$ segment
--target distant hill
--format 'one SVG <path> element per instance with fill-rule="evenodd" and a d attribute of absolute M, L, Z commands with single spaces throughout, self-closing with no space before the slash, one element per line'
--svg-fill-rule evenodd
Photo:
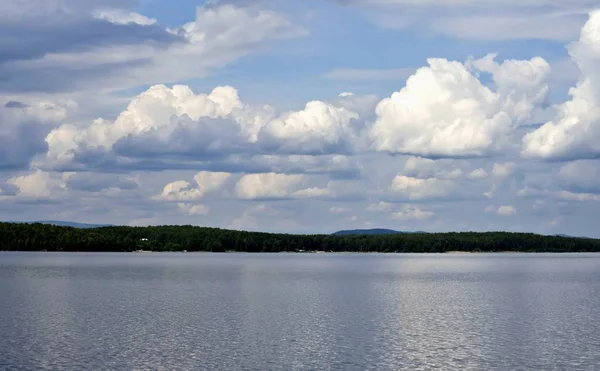
<path fill-rule="evenodd" d="M 395 231 L 397 230 L 375 228 L 377 229 L 363 229 L 347 230 L 343 230 L 332 233 L 332 235 L 342 236 L 353 235 L 384 235 L 395 234 L 418 233 L 427 233 L 421 231 L 415 232 Z"/>
<path fill-rule="evenodd" d="M 592 239 L 594 238 L 583 236 L 575 236 L 564 234 L 557 234 L 553 236 L 567 238 L 577 238 L 588 239 Z"/>
<path fill-rule="evenodd" d="M 14 222 L 16 223 L 21 223 L 32 224 L 36 223 L 53 225 L 60 226 L 72 227 L 81 229 L 98 228 L 100 227 L 113 226 L 108 224 L 93 224 L 81 223 L 66 221 L 43 220 L 38 221 L 20 222 Z"/>

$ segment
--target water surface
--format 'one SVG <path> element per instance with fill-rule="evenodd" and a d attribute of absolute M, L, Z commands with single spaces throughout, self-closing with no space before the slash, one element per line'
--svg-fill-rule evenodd
<path fill-rule="evenodd" d="M 205 254 L 33 253 L 0 253 L 0 369 L 97 370 L 422 370 L 438 369 L 483 370 L 597 370 L 600 363 L 600 254 L 430 254 Z"/>

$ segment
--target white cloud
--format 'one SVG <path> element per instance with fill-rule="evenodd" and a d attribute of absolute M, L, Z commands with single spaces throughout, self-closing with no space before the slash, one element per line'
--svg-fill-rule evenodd
<path fill-rule="evenodd" d="M 516 166 L 516 164 L 512 162 L 508 162 L 504 163 L 494 163 L 492 173 L 495 177 L 504 178 L 510 176 L 513 172 Z"/>
<path fill-rule="evenodd" d="M 202 199 L 207 194 L 219 190 L 231 176 L 229 173 L 217 172 L 209 172 L 203 171 L 196 174 L 194 178 L 196 185 L 192 186 L 189 182 L 182 180 L 172 182 L 166 185 L 160 194 L 153 197 L 155 200 L 178 201 L 190 201 Z"/>
<path fill-rule="evenodd" d="M 45 200 L 57 199 L 61 193 L 65 190 L 64 179 L 70 175 L 69 173 L 59 174 L 55 174 L 39 170 L 35 170 L 29 174 L 21 176 L 17 176 L 9 179 L 6 184 L 16 187 L 17 192 L 15 196 L 20 199 Z"/>
<path fill-rule="evenodd" d="M 558 199 L 569 201 L 577 201 L 582 202 L 589 201 L 593 201 L 597 202 L 600 201 L 600 194 L 580 193 L 576 193 L 568 191 L 559 191 L 556 195 Z"/>
<path fill-rule="evenodd" d="M 21 120 L 34 120 L 45 123 L 52 124 L 59 123 L 64 120 L 77 109 L 77 103 L 72 100 L 56 101 L 40 100 L 38 101 L 25 102 L 15 101 L 8 101 L 4 103 L 3 116 L 8 116 Z M 4 117 L 5 121 L 8 117 Z"/>
<path fill-rule="evenodd" d="M 324 188 L 312 187 L 310 188 L 301 189 L 297 191 L 295 191 L 292 195 L 292 197 L 297 198 L 312 198 L 328 196 L 332 193 L 330 189 L 328 188 Z"/>
<path fill-rule="evenodd" d="M 352 216 L 350 216 L 344 219 L 347 222 L 351 222 L 353 223 L 358 221 L 359 220 L 358 216 L 354 215 Z"/>
<path fill-rule="evenodd" d="M 448 160 L 450 159 L 435 160 L 419 157 L 409 157 L 404 164 L 404 170 L 403 174 L 408 176 L 420 178 L 457 179 L 463 175 L 463 169 L 466 165 L 465 161 Z"/>
<path fill-rule="evenodd" d="M 149 18 L 138 13 L 134 12 L 127 11 L 123 9 L 104 9 L 102 10 L 97 10 L 94 14 L 94 18 L 102 19 L 115 24 L 134 24 L 146 26 L 155 24 L 157 20 Z"/>
<path fill-rule="evenodd" d="M 409 177 L 402 175 L 397 175 L 392 182 L 391 190 L 395 193 L 414 201 L 418 200 L 441 199 L 457 193 L 457 189 L 456 184 L 452 181 L 446 180 L 442 180 L 435 178 L 428 178 L 424 179 Z"/>
<path fill-rule="evenodd" d="M 361 124 L 365 124 L 375 118 L 375 108 L 380 100 L 376 95 L 359 95 L 347 92 L 345 92 L 340 94 L 338 99 L 332 102 L 333 105 L 341 107 L 351 112 L 358 114 L 358 118 Z"/>
<path fill-rule="evenodd" d="M 367 207 L 367 211 L 372 212 L 386 213 L 391 211 L 393 208 L 393 204 L 387 202 L 381 201 L 375 204 L 371 204 Z"/>
<path fill-rule="evenodd" d="M 546 81 L 550 71 L 549 63 L 539 57 L 526 61 L 507 60 L 500 64 L 496 63 L 492 54 L 481 59 L 464 64 L 443 59 L 428 59 L 429 67 L 420 68 L 407 82 L 403 89 L 380 102 L 377 108 L 377 119 L 370 133 L 376 150 L 394 153 L 412 154 L 424 157 L 471 157 L 482 156 L 498 151 L 507 145 L 509 136 L 515 128 L 529 118 L 535 106 L 544 100 L 548 91 Z M 484 85 L 474 74 L 478 71 L 491 73 L 496 87 L 495 92 Z"/>
<path fill-rule="evenodd" d="M 110 155 L 131 168 L 133 162 L 151 158 L 159 158 L 166 162 L 177 156 L 178 161 L 195 161 L 242 154 L 248 160 L 248 155 L 321 154 L 325 155 L 353 151 L 359 128 L 352 125 L 352 120 L 359 118 L 358 114 L 340 106 L 318 101 L 309 102 L 303 110 L 287 112 L 277 116 L 270 106 L 251 106 L 240 101 L 237 90 L 229 86 L 216 87 L 210 94 L 194 94 L 188 86 L 178 85 L 169 88 L 163 85 L 156 85 L 134 98 L 125 110 L 113 121 L 98 119 L 88 126 L 63 125 L 51 132 L 46 139 L 49 149 L 45 161 L 37 165 L 53 168 L 85 165 L 86 153 L 92 151 L 96 152 L 94 157 Z M 359 106 L 365 102 L 343 100 L 338 103 Z M 338 166 L 343 156 L 333 156 L 331 166 Z"/>
<path fill-rule="evenodd" d="M 492 184 L 492 185 L 488 191 L 484 193 L 484 196 L 488 198 L 493 198 L 495 195 L 497 190 L 497 186 L 494 184 Z"/>
<path fill-rule="evenodd" d="M 557 106 L 557 114 L 555 118 L 523 138 L 523 156 L 554 160 L 586 158 L 597 158 L 600 154 L 600 143 L 597 139 L 600 135 L 600 71 L 597 67 L 600 62 L 600 10 L 590 13 L 590 19 L 582 29 L 579 40 L 569 46 L 569 53 L 581 72 L 577 85 L 570 90 L 571 100 Z"/>
<path fill-rule="evenodd" d="M 352 141 L 354 134 L 354 129 L 351 125 L 352 120 L 359 118 L 358 114 L 341 107 L 337 107 L 327 103 L 318 101 L 308 102 L 304 110 L 286 113 L 268 123 L 261 129 L 259 137 L 266 147 L 289 153 L 342 153 L 352 149 Z"/>
<path fill-rule="evenodd" d="M 330 182 L 326 188 L 309 185 L 310 177 L 303 175 L 294 175 L 275 173 L 258 173 L 256 174 L 247 174 L 241 177 L 237 183 L 234 191 L 236 196 L 241 199 L 251 200 L 260 199 L 290 199 L 319 198 L 333 196 L 335 195 L 335 182 Z"/>
<path fill-rule="evenodd" d="M 598 184 L 592 181 L 588 182 L 578 182 L 577 180 L 570 182 L 566 180 L 559 174 L 558 178 L 555 182 L 559 189 L 548 187 L 550 186 L 538 187 L 534 187 L 527 185 L 517 191 L 516 195 L 520 197 L 528 197 L 544 199 L 544 198 L 552 200 L 556 203 L 556 201 L 579 202 L 584 202 L 592 201 L 596 202 L 600 201 L 600 193 L 597 188 Z"/>
<path fill-rule="evenodd" d="M 209 214 L 210 210 L 210 208 L 202 204 L 180 203 L 178 203 L 178 209 L 184 213 L 190 215 L 202 215 L 204 216 Z"/>
<path fill-rule="evenodd" d="M 341 207 L 331 207 L 329 210 L 330 213 L 337 214 L 341 214 L 345 213 L 349 211 L 347 208 Z"/>
<path fill-rule="evenodd" d="M 301 175 L 291 175 L 272 173 L 265 173 L 263 174 L 249 174 L 242 176 L 235 186 L 235 192 L 236 196 L 242 199 L 269 199 L 286 198 L 296 191 L 298 187 L 306 178 Z"/>
<path fill-rule="evenodd" d="M 475 180 L 484 179 L 488 177 L 488 174 L 486 170 L 482 168 L 478 168 L 470 172 L 467 176 L 468 179 Z"/>
<path fill-rule="evenodd" d="M 392 214 L 392 218 L 400 220 L 421 220 L 428 219 L 434 216 L 436 214 L 431 211 L 426 211 L 414 206 L 407 205 L 403 205 L 400 210 Z"/>
<path fill-rule="evenodd" d="M 500 206 L 497 211 L 497 214 L 503 216 L 510 216 L 516 214 L 516 212 L 517 212 L 515 208 L 511 206 Z"/>
<path fill-rule="evenodd" d="M 217 87 L 209 94 L 202 94 L 196 95 L 186 86 L 177 85 L 170 88 L 163 85 L 157 85 L 150 88 L 133 99 L 125 111 L 120 114 L 114 122 L 100 119 L 85 127 L 77 127 L 73 125 L 64 125 L 51 132 L 46 138 L 49 148 L 47 158 L 53 164 L 67 163 L 72 160 L 75 153 L 81 148 L 102 148 L 106 150 L 110 149 L 117 141 L 130 135 L 136 136 L 148 133 L 166 136 L 181 123 L 176 118 L 182 117 L 197 121 L 203 118 L 215 119 L 229 117 L 234 110 L 240 110 L 237 132 L 245 132 L 252 138 L 254 121 L 244 121 L 244 107 L 238 97 L 237 90 L 229 86 Z M 201 144 L 210 145 L 217 138 L 197 138 L 203 140 Z M 204 131 L 211 135 L 212 128 L 208 127 Z M 200 129 L 204 128 L 197 124 Z"/>

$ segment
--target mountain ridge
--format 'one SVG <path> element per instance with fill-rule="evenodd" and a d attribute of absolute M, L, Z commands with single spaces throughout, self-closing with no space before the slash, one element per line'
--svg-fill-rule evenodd
<path fill-rule="evenodd" d="M 88 229 L 104 227 L 115 226 L 110 224 L 99 224 L 83 223 L 67 221 L 49 220 L 38 220 L 34 221 L 14 221 L 10 223 L 37 224 L 45 224 L 58 226 L 78 228 L 79 229 Z"/>

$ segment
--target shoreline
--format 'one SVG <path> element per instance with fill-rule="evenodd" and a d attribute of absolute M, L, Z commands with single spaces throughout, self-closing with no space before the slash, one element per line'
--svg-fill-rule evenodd
<path fill-rule="evenodd" d="M 363 252 L 357 251 L 322 251 L 298 252 L 290 251 L 268 252 L 229 251 L 216 252 L 208 251 L 153 251 L 149 250 L 137 251 L 60 251 L 54 250 L 50 251 L 46 250 L 0 250 L 0 253 L 82 253 L 89 254 L 96 253 L 119 254 L 129 254 L 133 253 L 142 254 L 162 254 L 166 253 L 177 254 L 220 254 L 225 255 L 229 254 L 266 255 L 288 254 L 289 255 L 325 255 L 342 254 L 365 255 L 371 254 L 388 255 L 400 254 L 405 255 L 466 255 L 489 254 L 497 255 L 504 254 L 554 254 L 558 255 L 571 254 L 600 254 L 600 252 L 590 251 L 569 251 L 565 252 L 547 251 L 459 251 L 459 250 L 440 252 L 385 252 L 367 251 Z"/>

